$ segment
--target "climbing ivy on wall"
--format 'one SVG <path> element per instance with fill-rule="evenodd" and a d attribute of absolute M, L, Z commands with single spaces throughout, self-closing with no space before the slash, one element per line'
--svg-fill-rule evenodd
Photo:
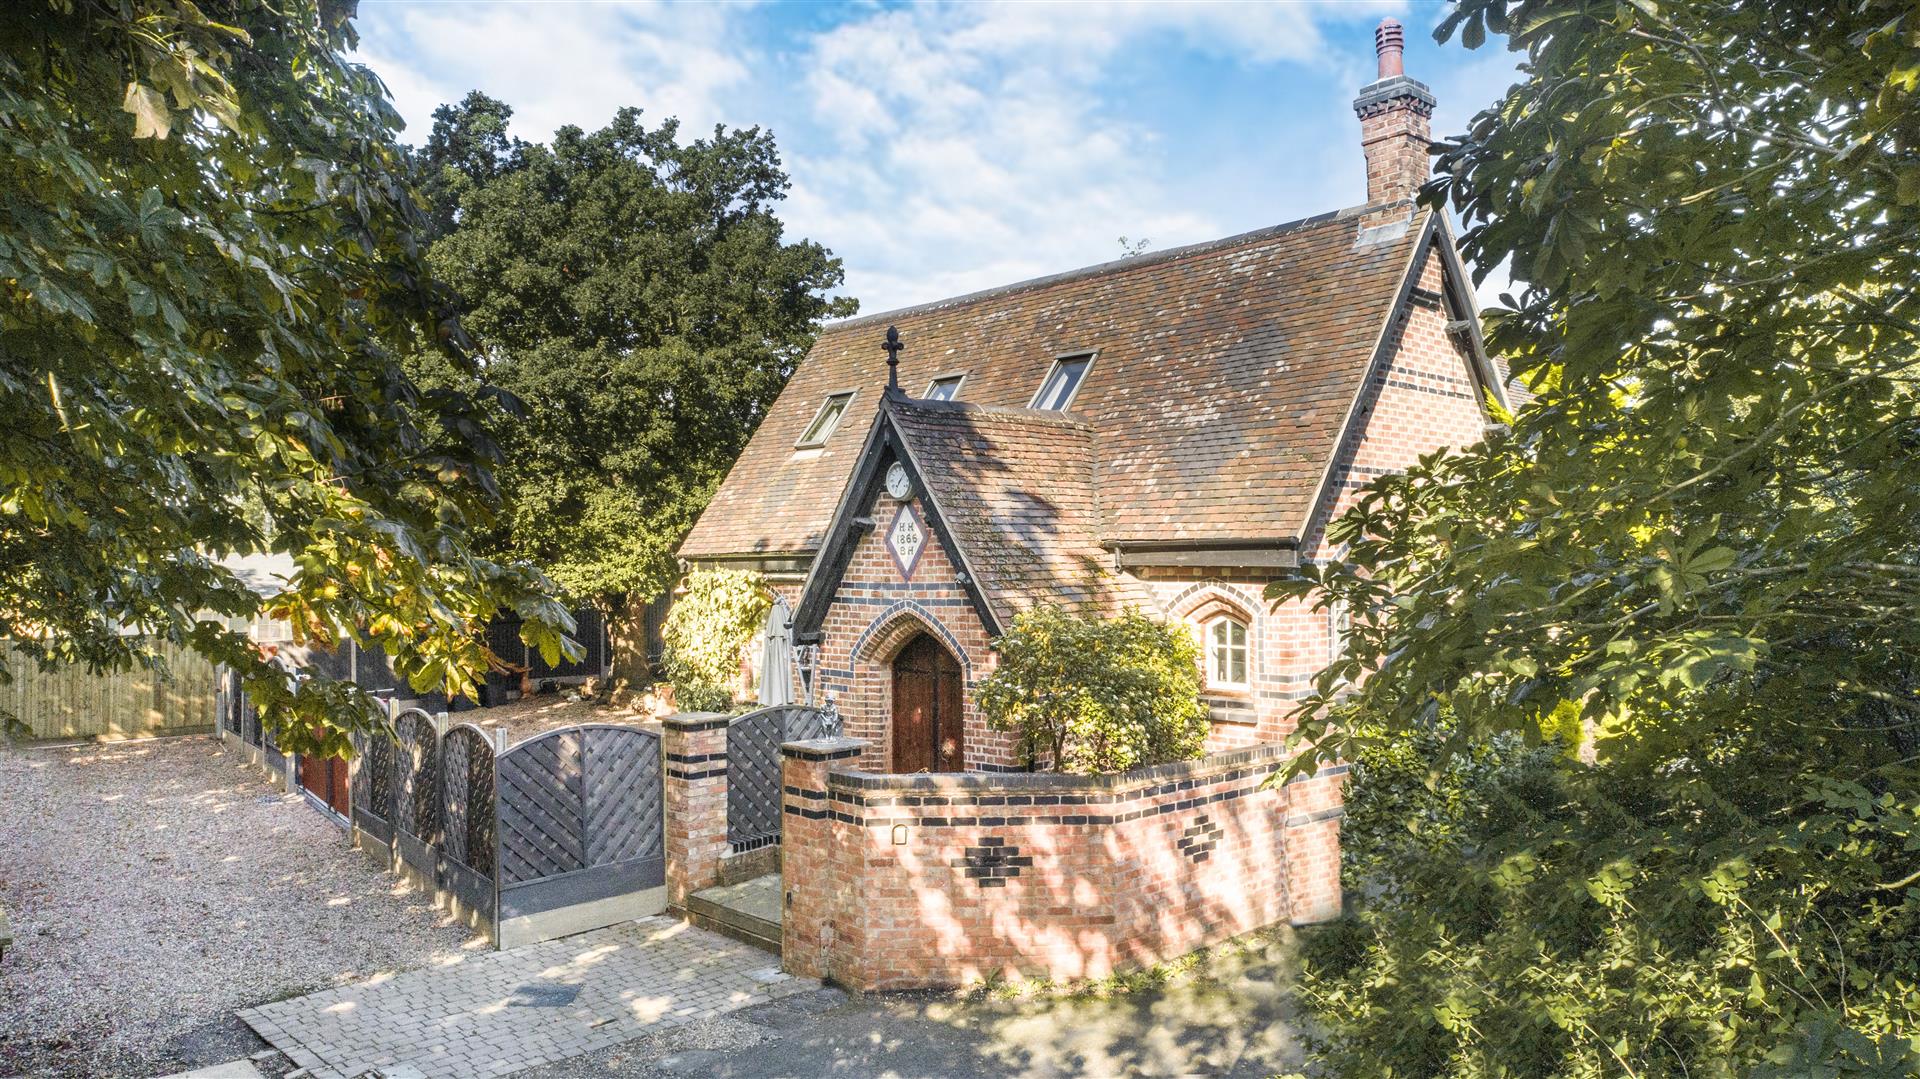
<path fill-rule="evenodd" d="M 665 665 L 680 707 L 691 710 L 715 710 L 730 705 L 743 654 L 765 622 L 773 596 L 762 574 L 732 570 L 698 570 L 687 576 L 684 594 L 676 597 L 663 628 Z"/>

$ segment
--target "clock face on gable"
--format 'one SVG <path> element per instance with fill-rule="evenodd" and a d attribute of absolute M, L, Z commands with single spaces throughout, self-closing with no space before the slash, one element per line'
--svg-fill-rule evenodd
<path fill-rule="evenodd" d="M 885 478 L 885 489 L 892 498 L 905 500 L 911 492 L 911 483 L 906 470 L 900 462 L 896 461 L 889 466 Z"/>

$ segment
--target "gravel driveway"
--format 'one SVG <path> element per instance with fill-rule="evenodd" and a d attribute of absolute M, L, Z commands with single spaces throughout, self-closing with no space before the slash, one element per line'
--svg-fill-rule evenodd
<path fill-rule="evenodd" d="M 233 1059 L 261 1046 L 232 1016 L 234 1010 L 389 971 L 418 967 L 480 945 L 432 911 L 429 897 L 407 891 L 346 846 L 345 832 L 206 736 L 0 753 L 0 899 L 10 910 L 17 943 L 0 963 L 0 1076 L 149 1075 Z"/>

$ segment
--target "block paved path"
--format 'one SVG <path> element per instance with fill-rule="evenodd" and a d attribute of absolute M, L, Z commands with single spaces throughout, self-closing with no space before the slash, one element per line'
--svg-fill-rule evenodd
<path fill-rule="evenodd" d="M 772 954 L 661 915 L 510 951 L 477 953 L 439 965 L 244 1010 L 238 1016 L 273 1046 L 320 1079 L 348 1079 L 370 1069 L 404 1066 L 446 1079 L 483 1079 L 590 1052 L 650 1033 L 818 988 L 818 982 L 785 975 Z"/>

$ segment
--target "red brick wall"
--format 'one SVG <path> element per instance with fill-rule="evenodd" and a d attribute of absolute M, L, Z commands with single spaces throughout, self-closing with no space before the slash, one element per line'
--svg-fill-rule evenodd
<path fill-rule="evenodd" d="M 727 715 L 708 713 L 680 713 L 662 722 L 664 847 L 669 906 L 683 909 L 688 895 L 721 882 L 721 866 L 730 849 L 727 837 Z"/>
<path fill-rule="evenodd" d="M 1438 253 L 1428 250 L 1417 284 L 1427 297 L 1415 296 L 1387 331 L 1391 360 L 1375 371 L 1361 399 L 1354 433 L 1341 448 L 1331 474 L 1331 498 L 1318 514 L 1302 545 L 1304 557 L 1316 561 L 1340 556 L 1325 544 L 1324 526 L 1350 505 L 1358 489 L 1382 475 L 1407 469 L 1419 456 L 1444 448 L 1459 449 L 1482 440 L 1487 419 L 1481 404 L 1481 393 L 1470 372 L 1466 345 L 1445 332 L 1449 317 L 1435 298 L 1443 288 L 1443 269 Z"/>
<path fill-rule="evenodd" d="M 1282 788 L 1263 785 L 1285 754 L 1267 745 L 1116 777 L 1037 775 L 880 776 L 844 770 L 789 754 L 785 772 L 786 962 L 790 971 L 866 990 L 952 986 L 999 976 L 1098 977 L 1159 962 L 1284 920 L 1327 917 L 1339 910 L 1337 815 L 1318 815 L 1337 802 L 1343 767 Z"/>
<path fill-rule="evenodd" d="M 819 700 L 834 697 L 845 720 L 845 733 L 870 743 L 860 765 L 882 772 L 891 766 L 891 661 L 918 632 L 929 631 L 960 661 L 964 680 L 966 768 L 1006 770 L 1020 765 L 1012 735 L 989 730 L 975 702 L 974 685 L 990 673 L 996 660 L 985 627 L 957 575 L 954 562 L 929 526 L 919 560 L 905 574 L 883 539 L 902 503 L 882 493 L 870 509 L 877 526 L 859 541 L 822 625 Z M 908 501 L 926 519 L 919 498 Z"/>

